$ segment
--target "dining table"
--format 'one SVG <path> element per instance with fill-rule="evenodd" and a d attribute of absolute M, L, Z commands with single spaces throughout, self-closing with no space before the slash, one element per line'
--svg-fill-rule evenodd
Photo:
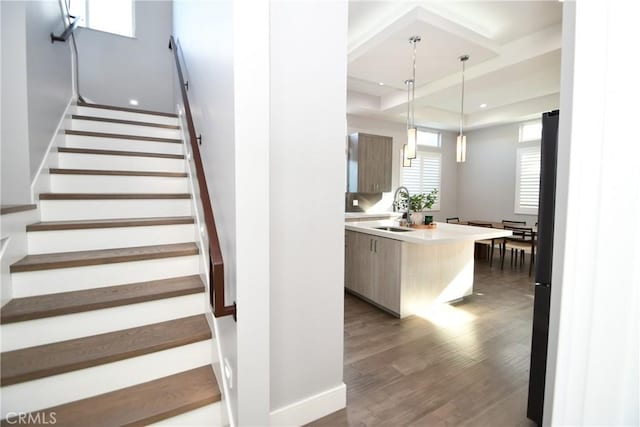
<path fill-rule="evenodd" d="M 473 224 L 477 226 L 486 226 L 490 225 L 492 228 L 499 229 L 504 229 L 505 225 L 509 226 L 527 228 L 532 230 L 532 237 L 535 241 L 537 234 L 538 229 L 537 225 L 531 226 L 514 223 L 508 223 L 498 222 L 487 220 L 461 220 L 456 224 L 466 225 Z M 489 248 L 485 245 L 476 245 L 475 258 L 480 259 L 486 258 Z"/>
<path fill-rule="evenodd" d="M 505 225 L 524 228 L 531 228 L 534 238 L 537 234 L 537 229 L 538 229 L 537 225 L 531 226 L 513 223 L 508 223 L 496 222 L 488 220 L 462 220 L 457 223 L 463 225 L 475 224 L 488 225 L 492 225 L 492 228 L 503 229 Z"/>

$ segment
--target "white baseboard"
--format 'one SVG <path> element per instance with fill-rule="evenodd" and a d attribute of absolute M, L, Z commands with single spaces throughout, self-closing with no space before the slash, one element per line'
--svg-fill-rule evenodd
<path fill-rule="evenodd" d="M 343 383 L 336 387 L 322 392 L 281 408 L 275 410 L 270 413 L 271 426 L 301 426 L 346 407 L 346 385 Z"/>

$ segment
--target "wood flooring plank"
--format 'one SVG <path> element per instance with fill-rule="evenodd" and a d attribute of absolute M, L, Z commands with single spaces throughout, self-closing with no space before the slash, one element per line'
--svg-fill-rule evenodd
<path fill-rule="evenodd" d="M 135 171 L 113 170 L 80 169 L 49 168 L 49 174 L 78 175 L 95 175 L 118 176 L 137 176 L 160 177 L 164 177 L 185 178 L 189 176 L 186 172 L 174 172 L 152 171 Z"/>
<path fill-rule="evenodd" d="M 104 200 L 127 199 L 191 199 L 191 193 L 42 193 L 38 196 L 40 200 Z"/>
<path fill-rule="evenodd" d="M 344 331 L 344 381 L 347 386 L 347 407 L 309 425 L 322 427 L 347 426 L 506 426 L 533 427 L 525 415 L 533 304 L 533 281 L 528 275 L 528 268 L 489 267 L 487 261 L 476 261 L 474 278 L 474 294 L 453 307 L 451 318 L 443 317 L 433 320 L 413 316 L 400 320 L 349 294 L 345 296 Z"/>
<path fill-rule="evenodd" d="M 74 402 L 45 409 L 39 412 L 47 417 L 55 413 L 56 424 L 68 427 L 80 427 L 143 426 L 165 419 L 220 401 L 221 394 L 211 366 L 203 366 L 188 371 Z M 16 425 L 16 420 L 2 420 L 2 427 Z M 36 425 L 21 423 L 19 425 Z"/>
<path fill-rule="evenodd" d="M 6 204 L 0 206 L 0 215 L 22 212 L 36 209 L 38 205 L 32 204 L 21 204 L 23 205 L 15 204 Z"/>
<path fill-rule="evenodd" d="M 162 217 L 140 218 L 113 219 L 91 220 L 56 221 L 42 222 L 27 225 L 26 232 L 51 231 L 91 229 L 102 228 L 136 227 L 145 226 L 159 226 L 170 225 L 195 224 L 195 218 L 188 216 L 181 216 L 179 217 Z"/>
<path fill-rule="evenodd" d="M 170 129 L 180 129 L 180 126 L 176 125 L 173 125 L 157 123 L 139 121 L 118 119 L 101 117 L 82 115 L 72 115 L 72 119 L 79 120 L 92 121 L 122 124 L 140 126 L 152 127 Z"/>
<path fill-rule="evenodd" d="M 102 334 L 6 352 L 0 355 L 2 366 L 1 385 L 5 386 L 121 360 L 206 340 L 211 338 L 211 331 L 204 315 L 197 315 L 174 320 Z"/>
<path fill-rule="evenodd" d="M 0 324 L 6 324 L 101 309 L 187 295 L 204 292 L 204 286 L 199 275 L 188 276 L 91 289 L 12 299 L 0 309 Z"/>
<path fill-rule="evenodd" d="M 114 106 L 101 104 L 78 102 L 77 105 L 83 107 L 87 107 L 99 109 L 106 109 L 120 111 L 137 113 L 155 115 L 167 117 L 177 118 L 179 116 L 174 113 L 161 112 L 149 110 L 139 109 L 126 107 Z"/>
<path fill-rule="evenodd" d="M 92 149 L 68 147 L 58 147 L 57 151 L 61 153 L 87 154 L 94 155 L 112 155 L 119 156 L 142 157 L 162 158 L 171 159 L 184 159 L 184 155 L 160 153 L 131 151 L 113 150 Z"/>
<path fill-rule="evenodd" d="M 154 137 L 137 135 L 125 134 L 120 134 L 103 132 L 87 131 L 65 129 L 65 135 L 71 135 L 93 137 L 103 138 L 120 139 L 139 141 L 182 144 L 182 141 L 180 139 L 172 138 Z"/>
<path fill-rule="evenodd" d="M 28 255 L 10 266 L 11 273 L 87 266 L 156 259 L 196 255 L 200 252 L 196 243 L 189 243 L 182 243 L 122 248 L 83 251 Z"/>

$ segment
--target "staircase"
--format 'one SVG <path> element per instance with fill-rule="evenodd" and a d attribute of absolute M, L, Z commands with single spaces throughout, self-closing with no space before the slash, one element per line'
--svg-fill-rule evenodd
<path fill-rule="evenodd" d="M 174 425 L 221 425 L 221 395 L 211 366 L 216 360 L 205 287 L 200 276 L 203 269 L 198 244 L 198 232 L 192 213 L 192 199 L 181 132 L 176 115 L 91 104 L 76 106 L 70 129 L 65 130 L 65 147 L 57 147 L 55 167 L 50 167 L 50 192 L 39 194 L 41 221 L 27 226 L 28 254 L 10 267 L 14 297 L 0 311 L 2 339 L 1 374 L 2 426 L 18 424 L 18 414 L 30 413 L 19 424 L 55 423 L 66 426 L 146 425 L 159 422 Z"/>

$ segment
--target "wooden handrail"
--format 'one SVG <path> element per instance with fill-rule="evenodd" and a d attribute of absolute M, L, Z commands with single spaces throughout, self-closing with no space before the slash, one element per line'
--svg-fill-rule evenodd
<path fill-rule="evenodd" d="M 209 246 L 209 295 L 214 317 L 233 315 L 236 319 L 236 304 L 225 306 L 224 264 L 207 185 L 206 181 L 195 129 L 182 70 L 179 59 L 178 48 L 173 36 L 170 36 L 169 49 L 173 50 L 184 106 L 188 132 L 195 166 L 208 236 Z"/>

